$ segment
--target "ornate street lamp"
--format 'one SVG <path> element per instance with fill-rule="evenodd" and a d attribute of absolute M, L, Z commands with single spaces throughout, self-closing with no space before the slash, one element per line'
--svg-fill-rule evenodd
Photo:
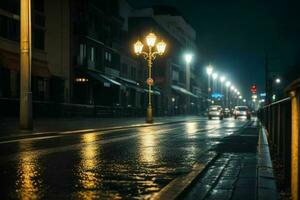
<path fill-rule="evenodd" d="M 153 61 L 156 57 L 158 55 L 163 55 L 165 51 L 166 47 L 166 43 L 163 41 L 161 41 L 156 44 L 157 36 L 153 33 L 149 33 L 146 37 L 146 43 L 148 47 L 148 52 L 143 51 L 144 44 L 140 41 L 138 40 L 134 45 L 134 51 L 136 55 L 143 55 L 148 65 L 148 77 L 147 81 L 148 87 L 148 102 L 147 113 L 146 122 L 149 123 L 153 123 L 152 105 L 151 98 L 151 92 L 152 94 L 151 88 L 154 83 L 153 79 L 152 78 L 152 67 Z M 156 46 L 156 50 L 152 51 L 154 46 Z"/>

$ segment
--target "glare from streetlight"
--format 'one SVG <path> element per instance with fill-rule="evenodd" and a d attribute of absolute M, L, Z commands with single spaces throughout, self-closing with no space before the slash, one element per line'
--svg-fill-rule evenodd
<path fill-rule="evenodd" d="M 230 87 L 231 91 L 234 91 L 235 87 L 233 85 Z"/>
<path fill-rule="evenodd" d="M 148 46 L 150 47 L 154 47 L 157 37 L 156 36 L 154 33 L 149 33 L 146 37 L 146 41 Z"/>
<path fill-rule="evenodd" d="M 213 77 L 214 80 L 218 78 L 218 74 L 217 73 L 213 73 L 212 77 Z"/>
<path fill-rule="evenodd" d="M 246 103 L 246 99 L 243 99 L 243 102 Z"/>
<path fill-rule="evenodd" d="M 226 87 L 227 87 L 231 86 L 231 82 L 229 81 L 226 82 Z"/>
<path fill-rule="evenodd" d="M 158 43 L 157 42 L 156 49 L 157 47 L 157 52 L 161 55 L 165 52 L 166 46 L 166 44 L 163 40 L 161 41 Z"/>
<path fill-rule="evenodd" d="M 142 42 L 138 40 L 134 45 L 134 52 L 138 55 L 142 53 L 143 47 L 143 43 Z"/>
<path fill-rule="evenodd" d="M 188 63 L 188 64 L 192 61 L 193 55 L 190 53 L 186 53 L 184 56 L 186 63 Z"/>
<path fill-rule="evenodd" d="M 279 84 L 281 83 L 281 79 L 280 78 L 276 78 L 275 81 L 278 85 Z"/>
<path fill-rule="evenodd" d="M 221 83 L 223 83 L 226 79 L 226 77 L 225 76 L 221 76 L 220 79 Z"/>
<path fill-rule="evenodd" d="M 213 72 L 213 68 L 210 64 L 206 69 L 207 74 L 210 76 Z"/>

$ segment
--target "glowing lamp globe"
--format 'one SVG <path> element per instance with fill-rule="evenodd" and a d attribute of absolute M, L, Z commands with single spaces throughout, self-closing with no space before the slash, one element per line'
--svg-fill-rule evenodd
<path fill-rule="evenodd" d="M 187 54 L 186 53 L 184 57 L 186 62 L 187 63 L 189 63 L 187 64 L 191 63 L 192 59 L 192 54 L 188 53 Z"/>
<path fill-rule="evenodd" d="M 206 69 L 207 74 L 210 75 L 213 73 L 213 69 L 211 65 L 209 65 Z"/>
<path fill-rule="evenodd" d="M 154 47 L 155 45 L 156 40 L 157 38 L 155 34 L 153 33 L 149 33 L 146 37 L 146 42 L 149 47 Z"/>
<path fill-rule="evenodd" d="M 229 81 L 226 82 L 226 87 L 229 87 L 231 84 L 231 82 Z"/>
<path fill-rule="evenodd" d="M 134 45 L 134 51 L 137 55 L 141 54 L 141 53 L 143 49 L 143 45 L 141 41 L 137 41 Z"/>
<path fill-rule="evenodd" d="M 218 78 L 218 74 L 216 73 L 215 72 L 212 76 L 214 80 Z"/>
<path fill-rule="evenodd" d="M 166 47 L 166 43 L 163 41 L 160 42 L 156 45 L 157 51 L 161 56 L 165 51 Z"/>

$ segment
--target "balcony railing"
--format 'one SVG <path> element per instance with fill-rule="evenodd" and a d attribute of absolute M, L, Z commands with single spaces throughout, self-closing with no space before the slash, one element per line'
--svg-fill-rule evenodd
<path fill-rule="evenodd" d="M 299 152 L 300 151 L 299 144 L 299 130 L 300 108 L 300 78 L 291 84 L 286 90 L 289 95 L 290 96 L 286 98 L 265 106 L 259 111 L 258 116 L 263 124 L 267 130 L 268 134 L 268 138 L 275 157 L 278 158 L 279 162 L 282 166 L 283 187 L 288 191 L 290 187 L 291 195 L 293 200 L 299 200 Z"/>

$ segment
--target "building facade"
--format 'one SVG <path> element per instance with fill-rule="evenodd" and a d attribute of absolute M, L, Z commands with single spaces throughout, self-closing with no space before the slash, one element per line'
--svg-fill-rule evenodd
<path fill-rule="evenodd" d="M 63 102 L 69 100 L 69 73 L 70 69 L 69 60 L 69 24 L 68 1 L 52 0 L 54 1 L 34 0 L 32 4 L 32 81 L 33 100 L 40 101 L 56 101 Z M 18 98 L 20 91 L 20 41 L 20 1 L 16 0 L 2 0 L 0 6 L 0 98 Z"/>
<path fill-rule="evenodd" d="M 69 105 L 71 111 L 78 109 L 82 112 L 86 107 L 89 111 L 89 115 L 97 116 L 98 111 L 105 108 L 111 115 L 118 111 L 117 115 L 145 115 L 148 100 L 147 96 L 148 90 L 146 82 L 148 74 L 147 62 L 141 57 L 134 55 L 133 46 L 137 39 L 143 39 L 151 30 L 167 43 L 167 51 L 164 56 L 160 56 L 154 61 L 153 74 L 155 84 L 153 88 L 153 106 L 155 115 L 187 114 L 189 110 L 197 113 L 201 97 L 202 87 L 198 77 L 199 69 L 194 61 L 189 69 L 191 75 L 188 79 L 190 83 L 188 88 L 186 75 L 187 71 L 186 65 L 182 57 L 186 50 L 192 51 L 196 57 L 197 51 L 195 43 L 197 34 L 176 9 L 168 7 L 156 7 L 144 9 L 136 9 L 126 0 L 80 0 L 76 1 L 64 0 L 32 0 L 32 45 L 33 49 L 32 64 L 32 83 L 33 101 L 63 103 L 62 108 Z M 20 91 L 20 57 L 19 49 L 20 31 L 20 23 L 19 16 L 21 3 L 17 0 L 3 0 L 0 5 L 0 99 L 18 99 Z"/>

